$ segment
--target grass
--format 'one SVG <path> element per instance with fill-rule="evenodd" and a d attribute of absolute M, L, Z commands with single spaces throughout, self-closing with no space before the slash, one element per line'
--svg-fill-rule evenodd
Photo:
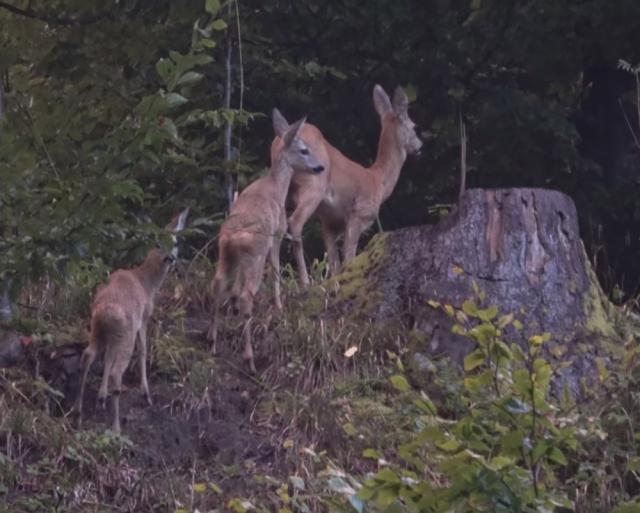
<path fill-rule="evenodd" d="M 401 342 L 397 333 L 385 332 L 370 324 L 324 315 L 313 318 L 300 313 L 307 293 L 299 289 L 290 268 L 285 268 L 283 284 L 285 311 L 277 316 L 270 305 L 271 285 L 267 280 L 259 294 L 253 326 L 259 373 L 250 376 L 240 356 L 240 321 L 228 314 L 222 327 L 223 341 L 215 358 L 204 336 L 209 320 L 209 283 L 214 269 L 204 255 L 199 255 L 164 284 L 149 331 L 150 346 L 149 363 L 153 407 L 146 406 L 137 387 L 137 366 L 133 362 L 125 376 L 126 389 L 122 395 L 123 437 L 107 432 L 110 414 L 94 407 L 101 369 L 93 371 L 88 384 L 83 429 L 78 431 L 64 414 L 73 398 L 66 398 L 44 381 L 33 378 L 33 368 L 26 367 L 0 370 L 0 510 L 15 512 L 40 511 L 210 511 L 225 505 L 228 510 L 242 511 L 249 503 L 257 511 L 297 507 L 322 512 L 321 497 L 336 495 L 324 485 L 338 466 L 353 463 L 353 468 L 370 469 L 371 463 L 359 457 L 367 442 L 353 433 L 354 421 L 368 433 L 379 435 L 390 417 L 376 405 L 378 399 L 386 401 L 385 375 Z M 22 300 L 20 327 L 36 333 L 34 347 L 42 352 L 70 342 L 85 342 L 91 292 L 85 280 L 62 290 L 50 284 L 43 291 L 34 285 Z M 323 293 L 319 283 L 327 268 L 323 262 L 312 266 L 315 290 Z M 387 436 L 373 441 L 389 443 Z"/>

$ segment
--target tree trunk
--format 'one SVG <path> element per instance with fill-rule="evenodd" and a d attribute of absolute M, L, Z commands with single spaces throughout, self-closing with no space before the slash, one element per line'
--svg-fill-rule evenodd
<path fill-rule="evenodd" d="M 12 321 L 13 313 L 10 295 L 10 291 L 12 283 L 10 279 L 5 279 L 4 281 L 0 281 L 0 322 L 7 322 Z M 4 118 L 5 108 L 4 74 L 4 70 L 0 70 L 0 139 L 2 136 L 1 124 Z M 2 233 L 2 227 L 0 224 L 0 236 Z"/>
<path fill-rule="evenodd" d="M 418 343 L 417 352 L 423 360 L 429 355 L 445 353 L 458 363 L 473 346 L 470 341 L 451 332 L 452 320 L 440 310 L 429 306 L 428 301 L 433 300 L 459 308 L 466 299 L 474 299 L 477 287 L 486 294 L 485 306 L 496 305 L 502 314 L 513 313 L 523 324 L 523 331 L 504 333 L 507 338 L 525 340 L 531 335 L 549 332 L 553 338 L 547 345 L 549 358 L 572 362 L 556 382 L 579 396 L 579 378 L 594 369 L 596 357 L 607 354 L 605 341 L 620 340 L 617 328 L 618 311 L 605 297 L 592 270 L 580 238 L 575 205 L 569 197 L 559 192 L 540 189 L 512 189 L 488 190 L 472 189 L 463 195 L 458 209 L 434 226 L 412 227 L 374 237 L 365 250 L 346 266 L 345 272 L 336 278 L 340 285 L 334 304 L 342 311 L 350 306 L 352 313 L 385 322 L 395 318 L 412 330 Z"/>

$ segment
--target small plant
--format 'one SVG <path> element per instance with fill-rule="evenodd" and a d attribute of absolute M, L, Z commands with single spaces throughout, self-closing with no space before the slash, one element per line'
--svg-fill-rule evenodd
<path fill-rule="evenodd" d="M 412 391 L 402 375 L 391 377 L 392 384 L 415 406 L 418 432 L 410 442 L 399 447 L 398 456 L 403 463 L 386 466 L 366 481 L 357 496 L 378 511 L 462 512 L 490 511 L 501 512 L 548 512 L 560 508 L 573 508 L 565 490 L 558 486 L 560 472 L 568 463 L 566 454 L 577 449 L 575 426 L 556 416 L 558 409 L 549 398 L 549 387 L 553 371 L 542 355 L 541 347 L 551 336 L 546 334 L 531 337 L 525 346 L 504 342 L 503 332 L 509 325 L 519 332 L 523 326 L 510 314 L 499 316 L 497 307 L 482 308 L 470 299 L 458 311 L 449 305 L 432 302 L 431 307 L 440 308 L 455 321 L 453 331 L 474 341 L 477 347 L 464 360 L 465 373 L 462 400 L 467 409 L 457 420 L 448 420 L 439 416 L 436 407 L 424 393 Z"/>

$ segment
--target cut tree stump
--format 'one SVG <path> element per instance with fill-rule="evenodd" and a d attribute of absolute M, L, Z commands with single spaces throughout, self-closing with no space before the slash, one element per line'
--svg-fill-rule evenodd
<path fill-rule="evenodd" d="M 395 318 L 417 335 L 410 339 L 422 341 L 415 350 L 416 363 L 427 361 L 435 354 L 446 354 L 459 363 L 473 346 L 469 339 L 451 333 L 452 320 L 440 310 L 428 306 L 430 299 L 459 309 L 465 300 L 474 298 L 474 282 L 486 295 L 486 306 L 496 305 L 501 314 L 513 313 L 525 326 L 521 332 L 504 333 L 506 338 L 527 340 L 529 336 L 550 332 L 552 339 L 546 345 L 549 360 L 569 363 L 556 377 L 554 388 L 565 387 L 576 396 L 580 396 L 581 378 L 597 378 L 596 359 L 610 357 L 612 346 L 621 347 L 622 334 L 618 332 L 620 314 L 603 293 L 588 260 L 580 237 L 575 205 L 567 195 L 556 191 L 540 189 L 508 189 L 490 190 L 470 189 L 464 194 L 458 209 L 435 225 L 402 229 L 374 237 L 365 250 L 347 265 L 343 273 L 335 278 L 340 285 L 332 302 L 333 307 L 385 323 Z"/>

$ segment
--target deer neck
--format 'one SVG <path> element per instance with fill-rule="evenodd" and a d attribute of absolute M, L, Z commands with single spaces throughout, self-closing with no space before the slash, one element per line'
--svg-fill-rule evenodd
<path fill-rule="evenodd" d="M 276 186 L 277 195 L 276 199 L 279 204 L 284 205 L 293 174 L 293 169 L 286 161 L 283 155 L 279 155 L 275 160 L 273 165 L 270 171 L 270 175 Z"/>
<path fill-rule="evenodd" d="M 158 267 L 157 262 L 151 258 L 151 252 L 143 263 L 137 267 L 133 269 L 133 274 L 134 273 L 145 290 L 150 297 L 154 297 L 162 284 L 166 275 L 166 272 L 163 266 Z"/>
<path fill-rule="evenodd" d="M 400 143 L 397 136 L 396 125 L 397 121 L 393 114 L 387 113 L 382 119 L 382 126 L 380 135 L 376 160 L 371 168 L 380 174 L 380 189 L 381 200 L 384 201 L 391 195 L 399 178 L 401 169 L 406 159 L 406 151 Z"/>

